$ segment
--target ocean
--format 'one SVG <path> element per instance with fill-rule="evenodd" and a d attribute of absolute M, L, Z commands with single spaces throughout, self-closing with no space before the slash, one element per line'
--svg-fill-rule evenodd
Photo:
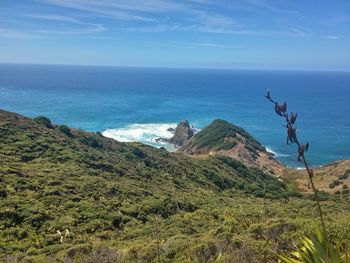
<path fill-rule="evenodd" d="M 0 108 L 32 117 L 44 115 L 50 118 L 55 124 L 64 124 L 90 131 L 100 131 L 106 136 L 122 141 L 138 141 L 158 147 L 167 146 L 154 140 L 159 137 L 170 137 L 171 133 L 166 130 L 186 118 L 196 129 L 201 129 L 215 119 L 224 119 L 246 129 L 282 162 L 291 167 L 302 167 L 296 160 L 296 145 L 286 145 L 286 131 L 284 127 L 284 120 L 275 114 L 273 106 L 263 96 L 269 88 L 273 97 L 280 101 L 288 101 L 288 110 L 298 113 L 297 125 L 299 137 L 302 142 L 310 142 L 310 148 L 306 156 L 312 165 L 322 165 L 336 160 L 350 158 L 350 72 L 283 71 L 253 70 L 170 69 L 76 66 L 0 64 Z"/>

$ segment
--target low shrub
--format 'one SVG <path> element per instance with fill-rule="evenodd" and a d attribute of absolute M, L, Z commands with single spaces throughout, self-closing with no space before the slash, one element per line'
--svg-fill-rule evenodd
<path fill-rule="evenodd" d="M 40 116 L 33 119 L 33 120 L 39 124 L 44 126 L 50 129 L 54 128 L 53 127 L 53 126 L 50 119 L 44 116 Z"/>
<path fill-rule="evenodd" d="M 65 135 L 69 137 L 73 137 L 73 133 L 72 135 L 70 128 L 68 126 L 64 125 L 60 125 L 58 128 L 58 130 L 65 134 Z"/>
<path fill-rule="evenodd" d="M 350 169 L 347 169 L 344 173 L 344 174 L 339 177 L 339 180 L 344 180 L 348 178 L 350 174 Z"/>
<path fill-rule="evenodd" d="M 6 189 L 5 189 L 2 187 L 0 187 L 0 197 L 4 198 L 7 197 L 7 193 Z"/>
<path fill-rule="evenodd" d="M 342 189 L 341 193 L 343 194 L 341 195 L 349 195 L 349 189 Z"/>

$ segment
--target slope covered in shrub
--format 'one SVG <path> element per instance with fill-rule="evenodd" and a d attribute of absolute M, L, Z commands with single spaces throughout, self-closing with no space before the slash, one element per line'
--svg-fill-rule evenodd
<path fill-rule="evenodd" d="M 172 153 L 137 143 L 122 143 L 104 137 L 99 133 L 89 133 L 79 130 L 53 125 L 49 127 L 44 123 L 35 121 L 17 114 L 0 111 L 0 258 L 13 262 L 96 262 L 96 257 L 106 262 L 157 262 L 159 257 L 163 262 L 182 262 L 191 261 L 204 262 L 217 258 L 235 258 L 240 262 L 274 262 L 276 257 L 272 250 L 289 250 L 292 245 L 291 236 L 308 231 L 314 223 L 316 214 L 312 202 L 292 192 L 288 192 L 284 184 L 258 169 L 250 168 L 240 162 L 224 156 L 211 156 L 204 158 L 193 158 L 180 153 Z M 329 212 L 329 220 L 341 212 L 342 216 L 332 223 L 334 238 L 346 241 L 349 237 L 349 203 L 327 200 L 325 204 Z"/>

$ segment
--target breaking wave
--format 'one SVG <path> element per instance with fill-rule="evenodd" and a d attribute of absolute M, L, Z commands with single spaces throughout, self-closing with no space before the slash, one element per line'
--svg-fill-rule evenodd
<path fill-rule="evenodd" d="M 175 129 L 177 124 L 175 123 L 157 124 L 159 123 L 153 123 L 149 124 L 134 124 L 128 125 L 124 127 L 112 129 L 107 129 L 101 133 L 106 137 L 112 138 L 118 141 L 123 142 L 139 142 L 157 147 L 167 147 L 168 143 L 164 141 L 157 141 L 158 138 L 170 139 L 173 135 L 171 129 Z"/>
<path fill-rule="evenodd" d="M 275 157 L 279 158 L 280 157 L 288 157 L 291 155 L 279 153 L 273 150 L 269 147 L 265 146 L 267 152 L 272 153 Z"/>

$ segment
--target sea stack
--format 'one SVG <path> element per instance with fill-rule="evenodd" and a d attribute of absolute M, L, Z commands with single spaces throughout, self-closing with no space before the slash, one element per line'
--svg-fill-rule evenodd
<path fill-rule="evenodd" d="M 176 146 L 176 147 L 180 147 L 184 145 L 193 137 L 194 133 L 194 132 L 189 123 L 187 120 L 182 120 L 177 126 L 175 130 L 174 136 L 168 141 Z"/>

